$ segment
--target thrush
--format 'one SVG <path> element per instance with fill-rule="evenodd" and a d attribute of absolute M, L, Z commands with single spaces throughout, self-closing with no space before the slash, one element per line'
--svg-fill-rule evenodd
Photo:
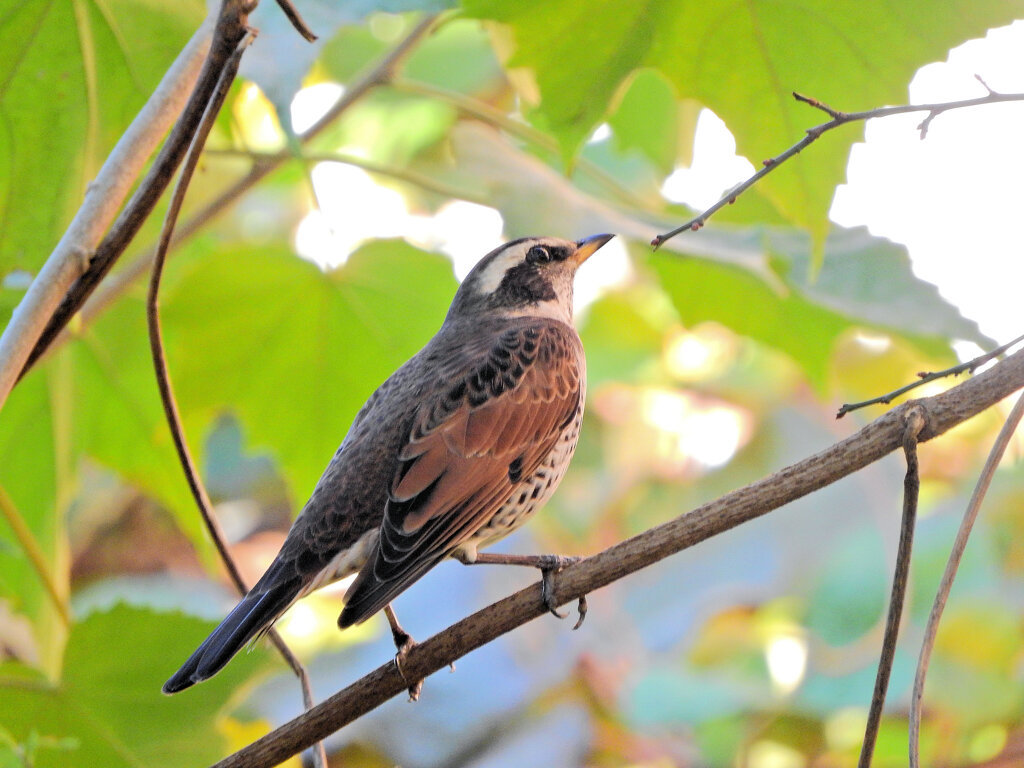
<path fill-rule="evenodd" d="M 487 562 L 537 566 L 544 574 L 542 596 L 553 613 L 551 574 L 569 561 L 555 556 L 493 555 L 477 551 L 519 528 L 548 500 L 562 479 L 576 446 L 584 408 L 586 377 L 584 351 L 572 320 L 573 279 L 578 266 L 613 237 L 598 235 L 574 242 L 551 238 L 524 238 L 509 242 L 486 255 L 464 279 L 437 334 L 369 397 L 293 525 L 273 563 L 249 592 L 166 683 L 163 692 L 175 693 L 216 674 L 243 646 L 266 631 L 298 599 L 323 586 L 356 572 L 337 623 L 343 628 L 362 622 L 384 608 L 401 656 L 414 643 L 391 611 L 389 602 L 441 561 L 451 557 L 468 564 Z"/>

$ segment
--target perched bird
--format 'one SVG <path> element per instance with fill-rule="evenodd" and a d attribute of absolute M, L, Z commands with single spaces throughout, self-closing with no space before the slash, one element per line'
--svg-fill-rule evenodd
<path fill-rule="evenodd" d="M 601 234 L 574 242 L 550 238 L 526 238 L 509 242 L 486 255 L 461 283 L 439 333 L 369 396 L 266 573 L 163 687 L 165 693 L 175 693 L 214 675 L 248 642 L 263 633 L 298 599 L 320 587 L 358 571 L 338 621 L 342 628 L 356 624 L 385 609 L 401 656 L 413 643 L 395 619 L 390 602 L 434 566 L 450 556 L 466 563 L 490 562 L 534 565 L 544 572 L 544 601 L 552 611 L 550 575 L 567 561 L 555 556 L 504 556 L 477 552 L 521 526 L 555 491 L 574 452 L 582 419 L 586 381 L 584 351 L 572 322 L 573 279 L 578 266 L 613 237 Z"/>

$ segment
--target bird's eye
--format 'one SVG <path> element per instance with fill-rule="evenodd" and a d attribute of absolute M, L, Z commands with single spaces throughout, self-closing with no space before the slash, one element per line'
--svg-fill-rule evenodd
<path fill-rule="evenodd" d="M 527 253 L 527 260 L 531 263 L 548 263 L 551 259 L 551 255 L 547 248 L 540 246 L 532 246 Z"/>

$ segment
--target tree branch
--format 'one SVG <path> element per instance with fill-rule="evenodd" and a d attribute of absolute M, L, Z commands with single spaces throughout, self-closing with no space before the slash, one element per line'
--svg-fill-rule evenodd
<path fill-rule="evenodd" d="M 88 186 L 82 204 L 59 242 L 35 278 L 0 337 L 0 409 L 22 373 L 37 341 L 58 305 L 74 282 L 85 272 L 85 264 L 113 219 L 149 157 L 179 113 L 197 79 L 208 49 L 215 19 L 211 15 L 192 36 L 150 97 L 115 146 L 95 178 Z"/>
<path fill-rule="evenodd" d="M 884 107 L 858 112 L 841 112 L 815 99 L 793 92 L 794 98 L 828 114 L 832 120 L 808 129 L 804 138 L 779 155 L 763 161 L 762 168 L 746 180 L 730 190 L 716 203 L 682 225 L 666 233 L 657 235 L 650 241 L 655 250 L 668 240 L 685 231 L 696 231 L 703 227 L 709 218 L 726 205 L 734 203 L 739 196 L 765 176 L 802 151 L 828 131 L 848 123 L 890 116 L 924 111 L 928 113 L 918 127 L 923 140 L 932 120 L 938 115 L 951 110 L 1005 102 L 1024 101 L 1024 93 L 1004 94 L 994 92 L 978 78 L 988 91 L 986 96 L 959 101 L 918 105 L 907 105 Z"/>
<path fill-rule="evenodd" d="M 428 176 L 409 169 L 387 165 L 353 155 L 335 152 L 303 152 L 296 157 L 307 164 L 330 162 L 353 166 L 371 173 L 402 181 L 443 197 L 458 199 L 485 205 L 489 202 L 479 194 L 470 193 L 435 180 Z M 206 155 L 248 158 L 257 165 L 277 158 L 275 153 L 236 149 L 215 149 L 211 148 L 206 150 Z"/>
<path fill-rule="evenodd" d="M 992 479 L 1006 449 L 1024 414 L 1024 394 L 1018 399 L 995 441 L 978 480 L 959 529 L 929 616 L 916 670 L 911 699 L 909 721 L 909 763 L 912 768 L 920 768 L 919 745 L 922 697 L 931 654 L 937 634 L 938 626 L 970 534 Z"/>
<path fill-rule="evenodd" d="M 924 417 L 919 409 L 912 407 L 907 411 L 903 447 L 907 467 L 904 482 L 903 507 L 898 547 L 890 600 L 879 663 L 858 764 L 858 768 L 869 768 L 876 743 L 894 658 L 907 587 L 917 513 L 920 485 L 919 465 L 917 451 L 918 436 L 924 425 Z"/>
<path fill-rule="evenodd" d="M 918 441 L 928 441 L 995 404 L 1024 386 L 1024 350 L 945 393 L 900 405 L 851 436 L 802 461 L 616 545 L 561 571 L 555 583 L 556 603 L 565 604 L 669 556 L 813 492 L 884 457 L 903 445 L 908 415 L 918 410 L 925 420 Z M 375 708 L 406 689 L 406 682 L 390 661 L 312 709 L 216 764 L 216 768 L 260 768 L 275 765 Z M 412 649 L 402 664 L 408 678 L 425 677 L 524 623 L 546 614 L 539 584 L 535 584 L 471 615 Z"/>
<path fill-rule="evenodd" d="M 154 259 L 155 248 L 144 253 L 103 284 L 91 301 L 86 302 L 95 286 L 76 283 L 68 292 L 62 304 L 64 311 L 60 319 L 51 320 L 44 335 L 40 337 L 22 371 L 21 376 L 53 346 L 57 346 L 70 338 L 64 328 L 71 316 L 81 308 L 83 322 L 89 322 L 101 313 L 132 284 L 149 271 Z M 320 133 L 371 90 L 389 81 L 437 20 L 435 15 L 426 17 L 376 65 L 348 88 L 336 104 L 306 132 L 298 138 L 303 145 Z M 170 244 L 171 249 L 190 237 L 229 207 L 250 189 L 284 163 L 295 158 L 288 152 L 282 152 L 256 163 L 250 171 L 176 229 Z"/>
<path fill-rule="evenodd" d="M 205 143 L 237 73 L 241 57 L 253 38 L 251 33 L 242 40 L 222 71 L 196 131 L 170 200 L 160 234 L 147 296 L 147 322 L 154 369 L 162 404 L 178 457 L 194 500 L 219 556 L 239 594 L 244 596 L 249 590 L 228 548 L 226 538 L 213 511 L 212 504 L 187 444 L 167 364 L 159 316 L 159 290 L 169 243 L 186 194 Z M 314 706 L 312 686 L 306 669 L 274 628 L 268 633 L 272 642 L 299 680 L 306 710 Z M 326 752 L 322 742 L 316 742 L 313 753 L 315 768 L 328 768 Z"/>
<path fill-rule="evenodd" d="M 0 344 L 3 377 L 0 381 L 0 407 L 16 380 L 20 380 L 104 277 L 134 237 L 155 206 L 187 151 L 203 113 L 223 69 L 247 31 L 248 14 L 256 4 L 247 0 L 223 0 L 208 52 L 198 79 L 184 108 L 149 171 L 106 235 L 88 256 L 86 268 L 82 269 L 84 251 L 79 251 L 79 276 L 67 290 L 59 304 L 48 316 L 42 333 L 38 334 L 38 326 L 32 329 L 29 337 L 21 339 L 23 346 L 33 345 L 28 356 L 6 357 Z M 32 285 L 49 281 L 45 266 Z M 52 294 L 54 287 L 46 285 L 43 289 Z M 19 308 L 31 298 L 27 294 Z M 8 378 L 11 384 L 5 390 L 4 383 Z"/>
<path fill-rule="evenodd" d="M 878 397 L 863 401 L 843 404 L 837 412 L 836 419 L 840 419 L 848 413 L 861 408 L 876 404 L 889 404 L 894 399 L 926 383 L 950 376 L 966 373 L 972 373 L 978 368 L 991 360 L 1001 356 L 1012 347 L 1024 340 L 1024 334 L 1003 345 L 991 351 L 964 363 L 936 372 L 918 372 L 918 380 Z"/>

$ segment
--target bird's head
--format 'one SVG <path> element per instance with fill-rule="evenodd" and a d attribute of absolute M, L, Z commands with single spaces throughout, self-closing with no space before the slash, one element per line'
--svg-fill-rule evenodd
<path fill-rule="evenodd" d="M 532 316 L 549 317 L 571 323 L 572 313 L 573 279 L 577 269 L 585 260 L 615 236 L 602 233 L 576 242 L 552 238 L 523 238 L 504 244 L 483 257 L 462 282 L 449 311 L 449 318 L 483 313 L 504 316 Z"/>

